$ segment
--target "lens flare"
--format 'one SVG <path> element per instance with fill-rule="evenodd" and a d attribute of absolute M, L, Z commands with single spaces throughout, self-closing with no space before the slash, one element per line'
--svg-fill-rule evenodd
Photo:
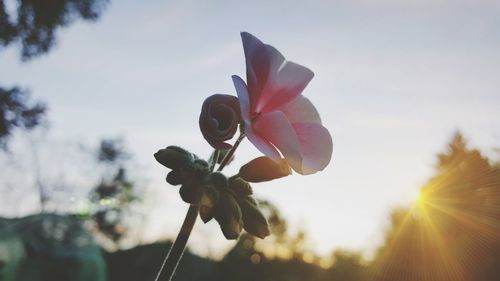
<path fill-rule="evenodd" d="M 407 281 L 414 280 L 445 281 L 492 280 L 488 275 L 492 257 L 496 257 L 500 247 L 500 179 L 498 170 L 493 168 L 480 157 L 471 155 L 441 170 L 439 174 L 423 187 L 415 199 L 411 208 L 399 210 L 393 214 L 392 221 L 394 229 L 387 233 L 385 246 L 379 250 L 380 259 L 376 261 L 374 272 L 375 280 L 394 280 Z"/>

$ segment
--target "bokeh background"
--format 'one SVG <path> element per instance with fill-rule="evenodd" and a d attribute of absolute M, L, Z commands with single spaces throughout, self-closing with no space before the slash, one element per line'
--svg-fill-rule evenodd
<path fill-rule="evenodd" d="M 182 221 L 188 206 L 180 200 L 177 188 L 165 183 L 166 169 L 154 161 L 153 153 L 167 145 L 179 145 L 206 159 L 212 151 L 197 127 L 202 101 L 213 93 L 235 94 L 230 75 L 245 76 L 245 62 L 239 33 L 246 30 L 281 51 L 287 59 L 311 68 L 316 76 L 303 93 L 314 103 L 334 140 L 333 160 L 325 170 L 309 177 L 297 175 L 253 186 L 271 223 L 272 236 L 261 241 L 244 234 L 237 242 L 225 240 L 216 222 L 197 223 L 175 280 L 500 280 L 500 92 L 500 3 L 492 0 L 440 0 L 230 1 L 1 0 L 0 11 L 0 280 L 152 280 Z M 260 154 L 248 141 L 244 141 L 227 171 L 229 175 Z"/>

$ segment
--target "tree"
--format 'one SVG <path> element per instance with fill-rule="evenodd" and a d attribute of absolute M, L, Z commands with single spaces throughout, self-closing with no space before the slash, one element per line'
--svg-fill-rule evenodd
<path fill-rule="evenodd" d="M 73 281 L 82 281 L 87 280 L 106 281 L 106 264 L 101 250 L 86 230 L 82 218 L 76 216 L 49 214 L 39 214 L 21 218 L 7 219 L 0 218 L 0 266 L 0 280 L 5 281 L 31 280 L 46 281 L 62 280 Z"/>
<path fill-rule="evenodd" d="M 279 210 L 271 203 L 267 201 L 261 201 L 260 205 L 269 223 L 272 234 L 264 239 L 260 239 L 245 233 L 240 237 L 237 243 L 217 266 L 214 275 L 213 280 L 236 280 L 240 281 L 269 280 L 291 281 L 296 280 L 320 280 L 324 274 L 324 270 L 315 263 L 319 258 L 311 251 L 307 251 L 305 243 L 307 241 L 305 232 L 300 231 L 295 235 L 290 234 L 286 220 L 283 218 Z"/>
<path fill-rule="evenodd" d="M 412 208 L 396 210 L 392 216 L 392 227 L 387 233 L 385 243 L 379 250 L 373 264 L 374 268 L 375 280 L 474 280 L 491 281 L 500 279 L 500 208 L 500 169 L 495 165 L 477 149 L 469 149 L 464 138 L 460 133 L 456 133 L 449 144 L 446 152 L 439 154 L 436 174 L 422 187 L 420 197 Z"/>
<path fill-rule="evenodd" d="M 93 21 L 97 20 L 108 2 L 108 0 L 46 0 L 42 1 L 36 0 L 17 0 L 17 11 L 15 15 L 9 15 L 6 8 L 5 1 L 0 2 L 0 47 L 5 47 L 18 42 L 21 44 L 21 56 L 22 60 L 28 60 L 40 55 L 47 53 L 54 45 L 56 41 L 56 34 L 58 29 L 69 25 L 79 18 L 88 21 Z"/>
<path fill-rule="evenodd" d="M 8 140 L 15 128 L 30 130 L 36 127 L 43 122 L 46 110 L 46 106 L 41 102 L 34 103 L 29 100 L 29 94 L 26 92 L 16 87 L 9 89 L 0 88 L 0 148 L 6 149 Z"/>
<path fill-rule="evenodd" d="M 13 44 L 20 43 L 21 60 L 26 61 L 49 52 L 56 42 L 56 35 L 59 28 L 68 26 L 76 20 L 80 18 L 87 21 L 97 21 L 109 0 L 16 0 L 17 7 L 16 11 L 8 11 L 6 1 L 0 0 L 0 50 Z M 30 130 L 38 126 L 42 121 L 46 112 L 46 106 L 39 102 L 30 101 L 28 93 L 16 87 L 8 89 L 0 85 L 0 147 L 6 150 L 9 137 L 15 128 Z"/>
<path fill-rule="evenodd" d="M 90 200 L 94 203 L 95 209 L 92 214 L 92 218 L 98 231 L 114 243 L 118 243 L 125 234 L 127 229 L 124 223 L 124 218 L 130 215 L 130 206 L 139 199 L 134 189 L 135 185 L 127 176 L 126 160 L 130 157 L 126 150 L 121 139 L 102 139 L 95 155 L 97 163 L 105 164 L 107 170 L 104 174 L 101 180 L 92 190 L 90 194 Z"/>
<path fill-rule="evenodd" d="M 327 271 L 325 280 L 333 280 L 364 281 L 368 281 L 367 268 L 363 261 L 361 254 L 345 250 L 335 250 L 332 256 L 334 263 Z"/>

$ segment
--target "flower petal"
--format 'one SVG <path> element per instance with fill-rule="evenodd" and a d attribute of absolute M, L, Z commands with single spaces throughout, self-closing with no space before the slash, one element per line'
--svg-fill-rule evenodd
<path fill-rule="evenodd" d="M 279 153 L 274 146 L 264 139 L 258 136 L 253 132 L 253 128 L 251 127 L 250 112 L 250 108 L 248 90 L 246 86 L 244 81 L 237 75 L 233 75 L 232 78 L 236 89 L 240 104 L 242 116 L 245 126 L 245 131 L 246 135 L 250 142 L 254 144 L 256 148 L 264 154 L 277 161 L 282 158 Z"/>
<path fill-rule="evenodd" d="M 264 88 L 268 81 L 275 79 L 280 69 L 285 62 L 285 58 L 278 50 L 271 46 L 264 43 L 254 36 L 246 32 L 242 32 L 241 35 L 245 54 L 246 62 L 247 79 L 248 89 L 250 96 L 250 102 L 251 108 L 254 112 L 260 101 Z"/>
<path fill-rule="evenodd" d="M 260 151 L 265 155 L 269 157 L 278 163 L 281 159 L 281 155 L 277 150 L 270 142 L 255 134 L 253 130 L 250 126 L 246 124 L 245 129 L 245 133 L 249 141 Z"/>
<path fill-rule="evenodd" d="M 298 122 L 309 123 L 314 123 L 321 124 L 321 120 L 318 112 L 312 103 L 307 98 L 302 95 L 300 95 L 290 102 L 279 108 L 278 110 L 283 112 L 287 117 L 291 124 Z"/>
<path fill-rule="evenodd" d="M 279 72 L 280 68 L 286 63 L 285 57 L 275 48 L 272 46 L 265 44 L 267 55 L 269 62 L 269 76 L 267 80 L 265 81 L 273 81 L 276 77 L 276 76 Z"/>
<path fill-rule="evenodd" d="M 267 113 L 263 114 L 259 117 L 254 125 L 254 128 L 257 134 L 269 142 L 277 148 L 288 162 L 292 168 L 298 172 L 302 171 L 302 158 L 300 150 L 300 144 L 293 127 L 287 119 L 283 112 L 277 111 Z M 277 160 L 269 155 L 273 160 Z"/>
<path fill-rule="evenodd" d="M 255 108 L 257 112 L 268 112 L 273 111 L 291 101 L 301 94 L 304 89 L 314 76 L 313 72 L 307 68 L 298 64 L 292 62 L 286 61 L 279 69 L 277 74 L 270 77 L 262 91 L 258 104 Z"/>
<path fill-rule="evenodd" d="M 237 94 L 240 105 L 241 111 L 242 116 L 245 121 L 249 122 L 250 120 L 250 107 L 248 91 L 247 87 L 244 81 L 238 76 L 233 74 L 232 78 Z"/>
<path fill-rule="evenodd" d="M 311 123 L 293 123 L 292 125 L 299 142 L 302 159 L 302 166 L 300 170 L 293 169 L 299 173 L 304 175 L 311 174 L 323 170 L 329 163 L 331 159 L 333 147 L 331 135 L 326 128 L 319 124 Z"/>
<path fill-rule="evenodd" d="M 250 94 L 250 104 L 253 108 L 256 104 L 266 83 L 269 73 L 269 60 L 266 49 L 266 45 L 256 37 L 246 32 L 242 32 L 241 36 L 245 55 L 248 90 Z"/>

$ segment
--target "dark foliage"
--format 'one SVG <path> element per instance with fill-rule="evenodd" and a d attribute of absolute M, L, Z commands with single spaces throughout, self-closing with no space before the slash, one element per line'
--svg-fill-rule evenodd
<path fill-rule="evenodd" d="M 89 21 L 94 21 L 98 19 L 109 0 L 16 0 L 16 12 L 8 11 L 6 1 L 0 0 L 0 50 L 14 43 L 20 43 L 21 59 L 25 61 L 49 52 L 56 42 L 56 34 L 58 29 L 69 25 L 79 18 Z M 5 149 L 8 137 L 15 126 L 24 129 L 31 129 L 38 126 L 47 108 L 41 103 L 29 106 L 27 93 L 17 88 L 7 90 L 0 86 L 0 146 Z"/>
<path fill-rule="evenodd" d="M 262 252 L 257 251 L 249 241 L 253 238 L 248 235 L 244 235 L 240 239 L 235 247 L 225 256 L 223 260 L 218 263 L 214 272 L 210 280 L 231 281 L 253 281 L 255 280 L 268 281 L 274 280 L 279 281 L 325 280 L 326 274 L 325 270 L 316 265 L 304 262 L 299 258 L 293 258 L 288 260 L 276 258 L 270 259 L 265 256 Z"/>
<path fill-rule="evenodd" d="M 166 242 L 140 246 L 128 250 L 124 250 L 106 254 L 106 258 L 108 269 L 108 281 L 126 281 L 149 280 L 154 280 L 165 256 L 172 244 L 171 242 Z M 213 280 L 209 278 L 214 269 L 215 262 L 192 254 L 187 250 L 183 256 L 178 267 L 174 280 L 179 281 L 196 281 Z"/>
<path fill-rule="evenodd" d="M 100 144 L 96 152 L 96 162 L 107 164 L 107 168 L 113 173 L 104 175 L 100 182 L 92 190 L 90 194 L 90 199 L 94 204 L 96 209 L 92 216 L 98 231 L 115 243 L 119 242 L 127 230 L 123 223 L 124 219 L 129 213 L 130 204 L 139 199 L 134 191 L 135 184 L 128 178 L 125 160 L 129 159 L 129 155 L 127 152 L 121 139 L 117 138 L 115 139 L 103 139 Z"/>
<path fill-rule="evenodd" d="M 120 139 L 102 139 L 97 154 L 97 159 L 99 162 L 108 163 L 112 164 L 124 159 L 128 158 L 128 155 L 124 148 L 123 143 Z"/>
<path fill-rule="evenodd" d="M 0 217 L 0 266 L 0 281 L 28 281 L 32 280 L 45 281 L 82 281 L 86 280 L 101 281 L 106 281 L 106 267 L 102 252 L 84 226 L 84 219 L 78 216 L 50 214 L 41 214 L 14 219 L 4 219 Z"/>
<path fill-rule="evenodd" d="M 129 204 L 137 199 L 133 193 L 134 184 L 128 180 L 125 174 L 126 169 L 119 168 L 114 178 L 110 180 L 104 179 L 92 190 L 90 197 L 91 201 L 98 207 L 92 217 L 96 224 L 97 229 L 103 234 L 114 242 L 118 242 L 122 237 L 126 230 L 122 222 L 128 211 Z"/>
<path fill-rule="evenodd" d="M 304 249 L 301 244 L 305 234 L 294 237 L 289 234 L 286 221 L 281 217 L 279 211 L 268 202 L 261 203 L 271 226 L 271 235 L 263 241 L 247 234 L 242 235 L 235 246 L 219 261 L 199 257 L 187 251 L 181 261 L 173 280 L 178 281 L 257 281 L 419 281 L 495 281 L 500 280 L 500 191 L 500 164 L 492 162 L 477 150 L 468 148 L 463 136 L 456 134 L 445 152 L 438 155 L 438 164 L 435 175 L 422 187 L 422 198 L 411 208 L 393 210 L 392 225 L 387 233 L 385 241 L 371 262 L 364 261 L 359 254 L 346 251 L 335 251 L 332 255 L 333 264 L 320 267 L 316 260 L 306 259 Z M 167 242 L 141 246 L 105 254 L 109 281 L 154 280 L 171 243 Z M 61 275 L 66 280 L 76 280 L 60 274 L 67 274 L 77 271 L 57 255 L 46 255 L 43 261 L 35 259 L 33 253 L 43 253 L 40 249 L 63 248 L 65 255 L 69 255 L 82 264 L 87 262 L 82 256 L 72 252 L 72 244 L 61 238 L 43 239 L 30 234 L 39 233 L 37 223 L 24 231 L 31 242 L 17 245 L 17 235 L 7 235 L 5 220 L 0 220 L 0 242 L 12 248 L 20 246 L 26 252 L 25 261 L 46 262 L 50 272 L 50 280 L 57 280 Z M 287 258 L 265 255 L 275 245 L 289 250 L 291 254 Z M 81 229 L 73 227 L 71 221 L 62 220 L 59 226 L 46 228 L 51 235 L 59 233 L 56 229 Z M 12 264 L 11 260 L 0 259 L 0 278 Z M 100 197 L 107 198 L 117 195 L 106 191 Z M 65 230 L 66 237 L 77 237 Z M 125 179 L 124 175 L 116 176 L 115 180 Z M 12 280 L 35 280 L 26 278 Z M 267 241 L 272 243 L 262 244 Z"/>
<path fill-rule="evenodd" d="M 46 107 L 43 103 L 37 102 L 35 103 L 31 102 L 28 92 L 22 90 L 16 87 L 9 89 L 0 88 L 0 147 L 5 149 L 7 145 L 7 141 L 15 128 L 30 130 L 36 127 L 44 120 Z"/>
<path fill-rule="evenodd" d="M 17 15 L 9 15 L 6 10 L 5 1 L 0 1 L 0 47 L 5 47 L 17 41 L 21 42 L 21 56 L 23 60 L 28 60 L 36 56 L 47 53 L 52 48 L 56 41 L 56 33 L 58 28 L 67 26 L 79 18 L 90 21 L 97 20 L 109 0 L 17 0 Z"/>

